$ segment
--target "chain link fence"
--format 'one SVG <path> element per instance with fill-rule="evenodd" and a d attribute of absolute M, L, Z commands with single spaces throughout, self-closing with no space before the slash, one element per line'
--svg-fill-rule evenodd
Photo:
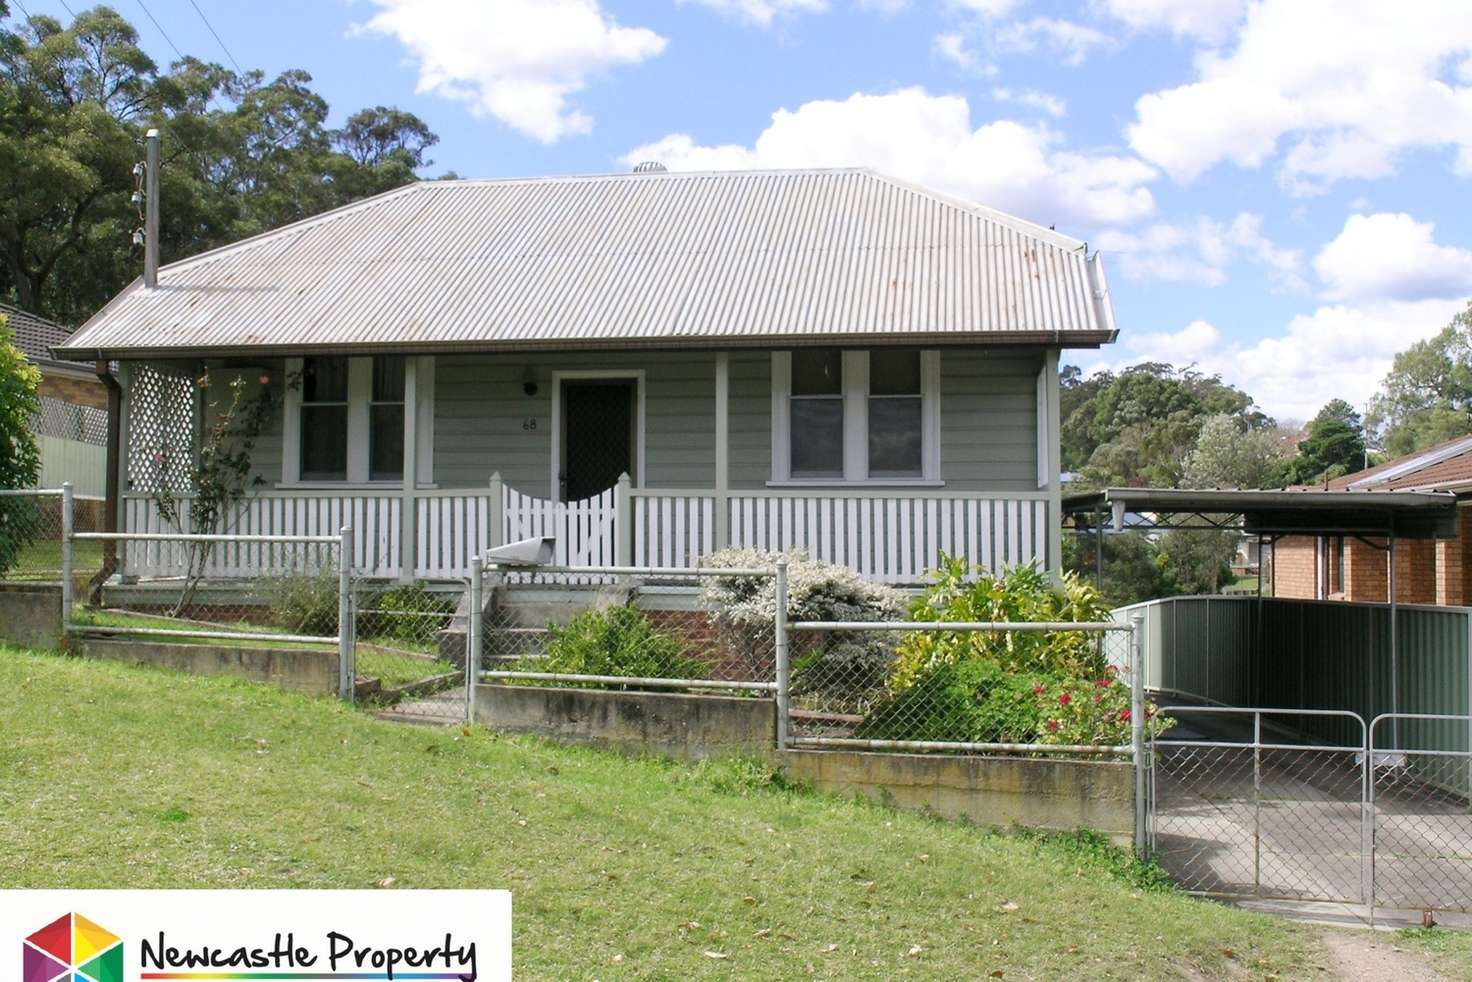
<path fill-rule="evenodd" d="M 1353 712 L 1235 709 L 1222 707 L 1172 706 L 1161 711 L 1176 723 L 1166 735 L 1153 741 L 1151 781 L 1152 853 L 1187 891 L 1213 896 L 1363 902 L 1365 893 L 1362 857 L 1367 831 L 1362 807 L 1364 724 Z M 1307 716 L 1333 719 L 1356 728 L 1361 740 L 1344 746 L 1311 741 L 1303 736 Z"/>
<path fill-rule="evenodd" d="M 1132 753 L 1135 718 L 1148 719 L 1153 712 L 1132 684 L 1131 626 L 1114 623 L 831 622 L 813 621 L 790 624 L 793 637 L 788 715 L 793 746 L 965 752 L 1011 752 L 1121 755 Z"/>
<path fill-rule="evenodd" d="M 1370 772 L 1367 788 L 1373 825 L 1372 879 L 1375 905 L 1388 908 L 1420 908 L 1472 912 L 1472 742 L 1472 716 L 1417 714 L 1387 714 L 1376 718 L 1370 725 Z"/>
<path fill-rule="evenodd" d="M 453 723 L 466 718 L 465 665 L 469 627 L 469 581 L 398 584 L 364 579 L 354 584 L 354 658 L 355 696 L 359 704 L 386 717 L 413 722 Z"/>
<path fill-rule="evenodd" d="M 561 686 L 602 689 L 771 693 L 776 689 L 777 655 L 774 619 L 733 601 L 772 585 L 774 569 L 702 569 L 639 567 L 489 567 L 486 571 L 477 678 L 499 684 Z"/>
<path fill-rule="evenodd" d="M 66 516 L 70 510 L 72 531 L 93 532 L 101 530 L 104 500 L 94 497 L 68 494 L 66 489 L 41 489 L 37 490 L 0 490 L 0 578 L 15 582 L 60 582 L 63 568 L 63 542 L 68 529 Z M 74 577 L 101 568 L 102 550 L 100 543 L 74 543 Z"/>

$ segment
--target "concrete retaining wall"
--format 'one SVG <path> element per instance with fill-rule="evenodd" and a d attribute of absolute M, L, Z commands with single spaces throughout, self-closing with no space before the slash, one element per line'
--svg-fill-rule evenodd
<path fill-rule="evenodd" d="M 1017 825 L 1054 829 L 1091 828 L 1126 841 L 1133 835 L 1133 767 L 1125 762 L 859 752 L 795 750 L 779 755 L 786 775 L 828 791 L 859 794 L 909 810 L 925 810 L 950 819 L 965 819 L 988 825 Z"/>
<path fill-rule="evenodd" d="M 54 649 L 58 647 L 63 634 L 61 615 L 61 591 L 59 585 L 0 583 L 0 641 L 23 647 L 43 649 Z"/>
<path fill-rule="evenodd" d="M 271 684 L 286 689 L 316 694 L 336 693 L 338 686 L 338 656 L 335 650 L 242 647 L 208 644 L 184 644 L 80 637 L 74 641 L 75 650 L 89 658 L 155 666 L 196 675 L 228 675 Z"/>
<path fill-rule="evenodd" d="M 611 691 L 523 686 L 477 685 L 473 710 L 476 721 L 500 730 L 541 735 L 569 742 L 660 754 L 686 760 L 725 756 L 771 754 L 775 737 L 775 705 L 772 700 L 670 693 Z"/>

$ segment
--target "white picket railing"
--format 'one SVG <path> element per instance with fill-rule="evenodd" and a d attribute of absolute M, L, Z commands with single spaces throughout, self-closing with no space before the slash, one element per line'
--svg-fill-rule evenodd
<path fill-rule="evenodd" d="M 401 498 L 392 492 L 272 492 L 254 494 L 235 505 L 216 533 L 239 535 L 335 535 L 344 525 L 353 528 L 355 573 L 370 577 L 397 576 L 401 550 L 399 528 Z M 125 575 L 168 576 L 183 574 L 188 547 L 177 542 L 126 543 L 122 558 Z M 192 495 L 177 497 L 178 523 L 166 522 L 152 496 L 127 494 L 124 498 L 124 531 L 135 532 L 191 533 Z M 280 565 L 267 543 L 215 545 L 204 568 L 207 576 L 242 576 Z"/>
<path fill-rule="evenodd" d="M 429 579 L 467 576 L 475 552 L 519 539 L 548 536 L 556 540 L 554 562 L 560 566 L 630 565 L 689 568 L 724 544 L 768 550 L 801 550 L 818 559 L 850 567 L 868 579 L 897 584 L 920 583 L 942 554 L 965 557 L 988 570 L 1047 559 L 1047 495 L 1040 493 L 986 494 L 970 492 L 833 490 L 741 490 L 722 495 L 705 489 L 684 490 L 613 488 L 583 501 L 560 503 L 524 494 L 494 478 L 487 489 L 415 491 L 414 575 Z M 389 578 L 399 576 L 401 492 L 272 491 L 255 495 L 238 505 L 226 531 L 242 534 L 333 535 L 343 524 L 353 527 L 357 571 L 364 576 Z M 177 545 L 147 543 L 128 546 L 126 573 L 149 576 L 175 574 L 183 561 Z M 140 531 L 188 531 L 189 498 L 180 501 L 184 529 L 164 524 L 153 499 L 135 495 L 125 498 L 126 529 Z M 246 575 L 270 558 L 247 544 L 212 556 L 209 574 Z"/>
<path fill-rule="evenodd" d="M 632 565 L 669 568 L 688 568 L 697 565 L 701 557 L 716 550 L 716 496 L 710 492 L 700 491 L 633 490 L 629 495 L 633 514 Z"/>
<path fill-rule="evenodd" d="M 810 557 L 852 568 L 866 578 L 886 583 L 918 583 L 936 566 L 941 553 L 965 557 L 990 570 L 1043 559 L 1046 551 L 1046 499 L 1041 496 L 916 495 L 842 492 L 733 494 L 730 504 L 729 543 L 771 551 L 804 550 Z"/>

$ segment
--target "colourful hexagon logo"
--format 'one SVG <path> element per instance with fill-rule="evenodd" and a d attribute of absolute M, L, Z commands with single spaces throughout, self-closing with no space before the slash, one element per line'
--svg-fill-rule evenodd
<path fill-rule="evenodd" d="M 123 946 L 120 938 L 79 914 L 68 913 L 28 936 L 23 943 L 22 982 L 123 982 Z"/>

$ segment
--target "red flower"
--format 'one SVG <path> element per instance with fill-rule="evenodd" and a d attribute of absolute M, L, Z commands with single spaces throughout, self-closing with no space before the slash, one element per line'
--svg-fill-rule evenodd
<path fill-rule="evenodd" d="M 1107 677 L 1096 680 L 1096 686 L 1100 688 L 1106 688 L 1111 685 L 1113 680 L 1110 678 Z"/>
<path fill-rule="evenodd" d="M 1093 696 L 1093 700 L 1095 704 L 1102 702 L 1102 694 L 1097 693 Z"/>
<path fill-rule="evenodd" d="M 1065 692 L 1060 695 L 1058 700 L 1060 705 L 1066 706 L 1071 703 L 1071 694 Z"/>
<path fill-rule="evenodd" d="M 271 380 L 268 373 L 263 372 L 259 378 L 259 383 L 263 386 L 269 385 Z"/>
<path fill-rule="evenodd" d="M 1034 695 L 1042 695 L 1044 691 L 1044 687 L 1040 684 L 1035 684 L 1033 688 Z"/>
<path fill-rule="evenodd" d="M 1055 720 L 1049 720 L 1047 723 L 1047 730 L 1055 732 L 1060 728 L 1060 723 Z"/>
<path fill-rule="evenodd" d="M 1127 722 L 1132 718 L 1132 714 L 1130 709 L 1121 709 L 1119 715 L 1119 719 L 1123 722 Z"/>

